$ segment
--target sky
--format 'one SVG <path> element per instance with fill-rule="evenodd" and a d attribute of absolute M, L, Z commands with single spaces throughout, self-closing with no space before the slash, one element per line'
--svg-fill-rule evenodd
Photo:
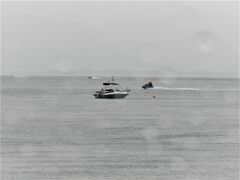
<path fill-rule="evenodd" d="M 157 2 L 137 1 L 111 2 L 107 1 L 93 2 L 61 1 L 43 2 L 1 2 L 1 75 L 39 75 L 43 76 L 68 75 L 74 75 L 141 76 L 155 76 L 206 77 L 238 77 L 239 59 L 239 5 L 237 1 L 227 2 L 222 1 L 208 2 L 204 1 L 194 2 L 171 2 L 161 1 Z"/>

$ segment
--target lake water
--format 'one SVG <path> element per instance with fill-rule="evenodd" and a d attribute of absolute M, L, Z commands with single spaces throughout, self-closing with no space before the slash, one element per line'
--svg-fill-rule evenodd
<path fill-rule="evenodd" d="M 1 77 L 1 175 L 3 180 L 32 180 L 63 179 L 67 180 L 76 179 L 92 180 L 99 179 L 131 179 L 195 180 L 239 180 L 239 79 L 163 78 L 143 78 L 123 77 L 115 79 L 124 87 L 128 87 L 132 90 L 126 99 L 95 99 L 92 94 L 101 88 L 101 83 L 107 79 L 89 79 L 85 77 Z M 151 80 L 156 88 L 144 90 L 140 86 Z"/>

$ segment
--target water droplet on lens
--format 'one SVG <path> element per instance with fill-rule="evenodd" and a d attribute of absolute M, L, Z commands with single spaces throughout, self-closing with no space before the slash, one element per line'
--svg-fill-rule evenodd
<path fill-rule="evenodd" d="M 233 91 L 229 90 L 231 91 L 225 91 L 224 94 L 224 99 L 226 103 L 234 104 L 238 104 L 236 103 L 239 102 L 239 91 Z"/>
<path fill-rule="evenodd" d="M 149 65 L 149 63 L 155 63 L 158 59 L 157 51 L 158 53 L 156 46 L 152 44 L 148 44 L 144 45 L 144 46 L 140 53 L 140 57 L 144 63 L 148 63 L 145 65 Z"/>
<path fill-rule="evenodd" d="M 187 168 L 187 163 L 184 158 L 180 157 L 176 157 L 176 159 L 175 157 L 171 165 L 171 170 L 176 171 L 185 171 Z"/>
<path fill-rule="evenodd" d="M 203 30 L 199 31 L 195 33 L 193 38 L 194 44 L 197 50 L 203 53 L 209 53 L 213 51 L 216 45 L 217 35 L 216 37 L 215 33 L 207 30 Z"/>
<path fill-rule="evenodd" d="M 35 156 L 36 154 L 36 148 L 33 146 L 29 144 L 25 144 L 27 145 L 22 145 L 24 146 L 20 147 L 19 152 L 20 152 L 22 156 Z"/>
<path fill-rule="evenodd" d="M 21 120 L 21 119 L 20 115 L 15 111 L 14 110 L 10 110 L 5 113 L 4 114 L 3 112 L 4 116 L 7 116 L 3 119 L 6 119 L 6 123 L 12 125 L 17 124 L 15 123 L 19 123 L 17 122 Z"/>
<path fill-rule="evenodd" d="M 156 138 L 159 134 L 158 129 L 154 128 L 147 128 L 143 130 L 142 133 L 144 137 L 148 140 L 155 140 Z"/>
<path fill-rule="evenodd" d="M 69 72 L 73 70 L 73 62 L 71 56 L 67 55 L 63 55 L 59 57 L 58 56 L 56 67 L 59 72 L 65 73 Z"/>
<path fill-rule="evenodd" d="M 7 45 L 6 45 L 9 50 L 14 51 L 20 47 L 20 37 L 17 33 L 13 32 L 10 32 L 6 34 L 7 40 L 6 38 L 7 42 Z"/>

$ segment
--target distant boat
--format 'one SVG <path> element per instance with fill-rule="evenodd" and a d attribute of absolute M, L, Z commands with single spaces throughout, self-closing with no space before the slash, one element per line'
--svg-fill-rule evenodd
<path fill-rule="evenodd" d="M 99 77 L 89 76 L 88 75 L 88 79 L 101 79 Z"/>
<path fill-rule="evenodd" d="M 152 82 L 148 82 L 148 83 L 143 85 L 142 88 L 144 89 L 153 88 L 153 86 Z"/>
<path fill-rule="evenodd" d="M 102 89 L 99 91 L 97 91 L 92 95 L 96 97 L 94 98 L 108 98 L 115 99 L 124 98 L 130 94 L 128 92 L 131 90 L 123 90 L 119 84 L 120 83 L 115 82 L 115 81 L 112 77 L 112 80 L 107 82 L 104 82 L 103 85 Z"/>

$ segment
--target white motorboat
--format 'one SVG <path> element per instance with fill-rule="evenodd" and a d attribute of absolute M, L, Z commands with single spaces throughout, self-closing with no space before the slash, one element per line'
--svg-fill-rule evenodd
<path fill-rule="evenodd" d="M 99 91 L 97 91 L 92 95 L 96 97 L 94 98 L 113 98 L 111 99 L 120 98 L 124 98 L 129 95 L 129 91 L 130 91 L 129 89 L 125 90 L 120 87 L 119 83 L 115 82 L 114 78 L 111 79 L 113 80 L 106 82 L 104 82 L 103 85 L 102 89 Z"/>

